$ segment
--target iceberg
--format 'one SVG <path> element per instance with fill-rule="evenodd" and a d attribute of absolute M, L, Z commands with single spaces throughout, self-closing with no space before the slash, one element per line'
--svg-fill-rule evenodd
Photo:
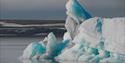
<path fill-rule="evenodd" d="M 48 35 L 44 40 L 40 42 L 34 43 L 29 44 L 24 51 L 23 56 L 23 57 L 32 58 L 34 57 L 40 59 L 47 59 L 54 60 L 52 59 L 58 60 L 77 61 L 81 61 L 87 63 L 125 63 L 125 25 L 125 17 L 106 18 L 100 17 L 92 17 L 89 12 L 86 11 L 84 7 L 83 8 L 77 0 L 69 0 L 66 5 L 67 14 L 67 18 L 65 23 L 65 27 L 67 31 L 64 35 L 62 41 L 58 41 L 56 37 L 52 32 L 48 34 Z"/>
<path fill-rule="evenodd" d="M 125 19 L 124 17 L 114 18 L 107 18 L 93 17 L 95 18 L 91 18 L 87 20 L 86 19 L 83 23 L 82 22 L 78 28 L 77 32 L 80 32 L 76 34 L 74 38 L 71 42 L 76 44 L 73 47 L 66 50 L 61 54 L 59 55 L 59 59 L 63 60 L 67 60 L 67 59 L 71 60 L 71 59 L 74 60 L 82 61 L 88 63 L 86 62 L 91 63 L 124 63 L 125 61 L 125 52 L 124 50 L 125 46 L 124 42 L 125 44 Z M 74 49 L 75 51 L 75 56 L 73 53 Z M 69 55 L 67 56 L 71 58 L 70 59 L 68 58 L 64 56 L 66 56 Z M 82 48 L 80 50 L 79 46 L 80 47 Z M 83 44 L 83 47 L 80 46 L 82 46 Z"/>

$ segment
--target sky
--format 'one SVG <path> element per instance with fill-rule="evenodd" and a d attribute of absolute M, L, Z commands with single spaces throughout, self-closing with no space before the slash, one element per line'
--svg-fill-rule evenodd
<path fill-rule="evenodd" d="M 32 19 L 36 20 L 34 19 L 41 20 L 64 20 L 66 19 L 66 15 L 65 11 L 66 13 L 65 5 L 67 0 L 0 0 L 0 19 Z M 91 15 L 95 17 L 95 16 L 104 17 L 125 17 L 125 0 L 79 0 L 82 5 L 86 6 L 87 10 L 89 11 Z"/>

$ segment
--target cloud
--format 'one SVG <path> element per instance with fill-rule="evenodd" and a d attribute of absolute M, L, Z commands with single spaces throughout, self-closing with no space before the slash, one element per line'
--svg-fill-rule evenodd
<path fill-rule="evenodd" d="M 65 19 L 66 15 L 65 14 L 65 4 L 67 0 L 0 0 L 0 8 L 1 18 L 19 18 L 24 19 L 22 18 L 32 19 L 36 19 L 34 18 L 39 19 Z M 86 6 L 86 8 L 90 11 L 93 16 L 114 17 L 124 16 L 125 18 L 125 11 L 124 13 L 125 9 L 125 0 L 80 0 L 80 3 Z"/>
<path fill-rule="evenodd" d="M 63 0 L 1 0 L 1 4 L 0 2 L 1 6 L 1 8 L 6 9 L 30 9 L 43 8 L 59 8 L 64 6 L 65 1 Z"/>

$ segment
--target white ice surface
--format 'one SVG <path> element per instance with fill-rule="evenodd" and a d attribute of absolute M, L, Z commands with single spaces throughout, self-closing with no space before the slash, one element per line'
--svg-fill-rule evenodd
<path fill-rule="evenodd" d="M 119 18 L 104 18 L 103 21 L 104 19 L 102 29 L 103 30 L 102 33 L 103 37 L 105 37 L 106 41 L 105 40 L 105 45 L 106 49 L 112 52 L 120 53 L 121 54 L 125 54 L 125 18 L 123 17 Z"/>
<path fill-rule="evenodd" d="M 78 33 L 75 37 L 73 41 L 75 43 L 77 43 L 83 41 L 89 42 L 92 47 L 95 47 L 98 43 L 101 36 L 100 33 L 99 34 L 96 30 L 96 24 L 98 17 L 94 17 L 96 18 L 92 18 L 87 20 L 82 23 L 78 29 Z"/>

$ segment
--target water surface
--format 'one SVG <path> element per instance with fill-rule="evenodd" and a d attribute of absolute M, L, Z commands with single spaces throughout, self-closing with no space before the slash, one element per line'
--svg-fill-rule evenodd
<path fill-rule="evenodd" d="M 44 60 L 40 59 L 42 60 L 37 60 L 33 59 L 35 60 L 31 60 L 25 59 L 26 60 L 21 60 L 18 58 L 22 55 L 23 51 L 29 43 L 34 42 L 38 42 L 42 40 L 44 38 L 40 37 L 0 37 L 0 63 L 77 63 L 79 62 L 71 61 L 58 61 Z M 60 39 L 62 38 L 57 38 Z"/>

